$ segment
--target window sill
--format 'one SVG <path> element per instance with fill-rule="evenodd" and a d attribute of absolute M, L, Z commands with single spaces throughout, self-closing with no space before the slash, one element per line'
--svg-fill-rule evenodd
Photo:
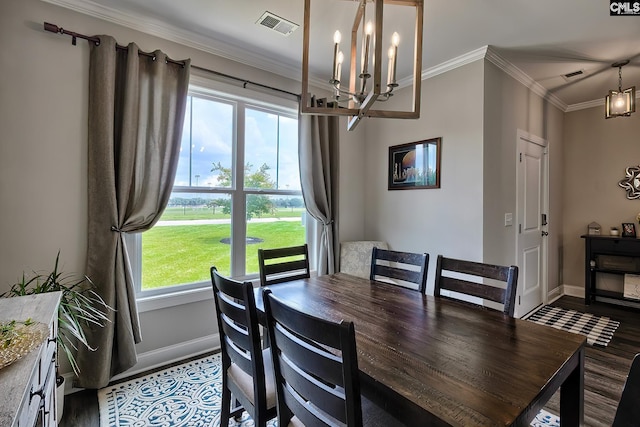
<path fill-rule="evenodd" d="M 160 294 L 137 297 L 138 309 L 139 313 L 157 310 L 187 304 L 208 300 L 213 300 L 213 291 L 210 284 L 206 283 L 199 287 Z M 251 281 L 255 287 L 259 286 L 259 279 L 253 278 L 244 279 Z"/>
<path fill-rule="evenodd" d="M 202 286 L 204 287 L 192 289 L 168 293 L 166 294 L 142 297 L 137 297 L 138 309 L 138 313 L 146 312 L 175 306 L 213 299 L 213 294 L 211 286 Z"/>

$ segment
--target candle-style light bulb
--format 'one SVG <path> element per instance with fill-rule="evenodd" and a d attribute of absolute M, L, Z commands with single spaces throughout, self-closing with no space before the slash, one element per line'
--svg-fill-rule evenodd
<path fill-rule="evenodd" d="M 339 81 L 340 79 L 339 67 L 338 62 L 339 48 L 339 44 L 341 40 L 341 34 L 338 30 L 334 34 L 334 47 L 333 70 L 333 76 L 332 80 L 335 81 Z"/>
<path fill-rule="evenodd" d="M 400 38 L 398 33 L 396 32 L 395 31 L 392 35 L 392 44 L 395 48 L 396 47 L 399 45 Z"/>
<path fill-rule="evenodd" d="M 373 25 L 371 21 L 368 21 L 365 27 L 365 34 L 371 36 L 373 32 Z"/>

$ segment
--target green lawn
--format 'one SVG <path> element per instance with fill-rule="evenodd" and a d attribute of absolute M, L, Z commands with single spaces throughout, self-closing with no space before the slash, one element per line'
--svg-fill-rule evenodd
<path fill-rule="evenodd" d="M 209 269 L 214 264 L 221 273 L 229 275 L 230 269 L 230 245 L 221 243 L 221 239 L 230 238 L 230 224 L 157 226 L 142 235 L 143 249 L 143 269 L 142 286 L 143 290 L 172 285 L 210 280 Z M 248 223 L 247 237 L 261 238 L 264 242 L 247 245 L 247 273 L 258 273 L 257 248 L 271 248 L 303 244 L 305 240 L 304 228 L 300 222 L 279 221 L 268 223 Z"/>

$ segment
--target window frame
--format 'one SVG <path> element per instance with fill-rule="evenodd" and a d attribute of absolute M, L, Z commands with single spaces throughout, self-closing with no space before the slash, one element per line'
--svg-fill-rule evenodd
<path fill-rule="evenodd" d="M 192 75 L 187 95 L 219 102 L 232 104 L 234 111 L 234 127 L 232 135 L 232 163 L 234 171 L 231 187 L 173 186 L 172 193 L 230 194 L 231 198 L 231 234 L 236 241 L 244 242 L 246 238 L 246 201 L 248 195 L 253 194 L 272 196 L 302 196 L 302 190 L 262 189 L 244 189 L 245 112 L 247 108 L 253 109 L 299 120 L 297 100 L 295 101 L 254 91 L 247 94 L 248 89 L 230 85 L 202 77 Z M 212 297 L 210 280 L 186 284 L 174 285 L 148 290 L 142 290 L 142 233 L 125 234 L 133 278 L 136 298 L 140 312 L 198 301 Z M 249 280 L 258 286 L 260 277 L 257 273 L 245 274 L 246 258 L 246 244 L 231 244 L 231 276 L 238 280 Z M 308 225 L 305 225 L 305 240 L 308 241 L 310 234 Z M 309 225 L 308 216 L 305 223 Z"/>

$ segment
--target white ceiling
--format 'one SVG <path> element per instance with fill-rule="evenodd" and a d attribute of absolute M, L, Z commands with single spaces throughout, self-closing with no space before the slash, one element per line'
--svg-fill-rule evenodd
<path fill-rule="evenodd" d="M 424 0 L 423 76 L 471 58 L 487 46 L 506 62 L 507 67 L 551 92 L 558 103 L 571 109 L 601 101 L 608 91 L 618 86 L 618 69 L 610 66 L 617 61 L 630 58 L 631 63 L 622 69 L 622 87 L 640 86 L 640 16 L 609 16 L 609 3 L 604 0 Z M 303 0 L 44 0 L 229 58 L 262 69 L 299 80 L 301 75 Z M 332 40 L 335 29 L 351 25 L 352 15 L 344 12 L 344 7 L 352 7 L 355 3 L 342 0 L 313 0 L 312 6 L 325 8 L 312 15 L 311 71 L 316 81 L 326 81 L 331 70 Z M 255 23 L 266 10 L 301 26 L 287 37 Z M 407 78 L 410 74 L 412 55 L 408 36 L 399 53 L 398 79 Z M 580 70 L 585 73 L 581 76 L 567 81 L 562 75 Z M 73 31 L 72 23 L 54 22 L 58 25 Z M 348 42 L 343 30 L 344 51 Z M 319 21 L 313 18 L 323 15 Z"/>

